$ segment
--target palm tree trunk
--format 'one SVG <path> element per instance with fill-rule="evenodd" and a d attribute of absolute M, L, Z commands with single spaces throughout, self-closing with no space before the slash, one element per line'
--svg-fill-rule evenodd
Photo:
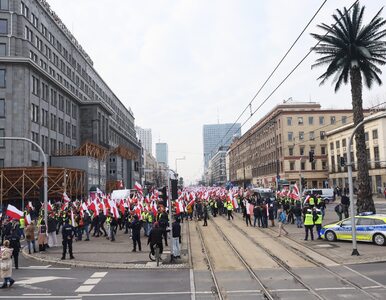
<path fill-rule="evenodd" d="M 358 186 L 357 203 L 357 208 L 358 212 L 367 212 L 371 211 L 375 213 L 375 208 L 372 196 L 368 165 L 368 159 L 366 149 L 364 125 L 357 130 L 355 137 L 356 145 L 356 159 L 358 168 L 356 181 Z M 363 121 L 362 90 L 362 77 L 359 68 L 355 67 L 350 69 L 350 76 L 352 99 L 354 125 L 356 125 L 362 121 Z"/>

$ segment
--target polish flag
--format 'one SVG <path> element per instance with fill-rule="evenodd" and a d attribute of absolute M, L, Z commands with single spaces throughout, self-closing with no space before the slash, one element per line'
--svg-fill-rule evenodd
<path fill-rule="evenodd" d="M 73 210 L 71 208 L 71 224 L 74 228 L 76 226 L 74 216 Z"/>
<path fill-rule="evenodd" d="M 66 193 L 65 191 L 62 196 L 62 200 L 66 203 L 70 202 L 71 200 Z"/>
<path fill-rule="evenodd" d="M 137 182 L 136 181 L 134 187 L 138 192 L 139 193 L 142 195 L 143 195 L 143 189 L 141 185 Z"/>
<path fill-rule="evenodd" d="M 96 190 L 97 194 L 99 194 L 102 198 L 104 195 L 104 194 L 97 186 Z"/>
<path fill-rule="evenodd" d="M 47 209 L 48 211 L 52 211 L 53 209 L 52 205 L 50 201 L 48 201 L 47 205 Z"/>
<path fill-rule="evenodd" d="M 25 219 L 25 223 L 28 225 L 32 223 L 32 222 L 30 214 L 27 214 L 24 219 Z"/>
<path fill-rule="evenodd" d="M 33 206 L 31 201 L 29 201 L 27 207 L 26 206 L 27 210 L 30 209 L 31 210 L 35 210 L 34 206 Z"/>
<path fill-rule="evenodd" d="M 99 208 L 97 202 L 96 204 L 96 200 L 93 200 L 89 206 L 89 209 L 93 211 L 97 217 L 99 214 Z"/>
<path fill-rule="evenodd" d="M 23 212 L 18 209 L 15 207 L 9 204 L 8 204 L 7 208 L 6 215 L 14 219 L 18 219 L 19 220 L 22 216 L 23 218 Z"/>
<path fill-rule="evenodd" d="M 157 209 L 157 205 L 156 201 L 153 201 L 151 205 L 151 209 L 153 213 L 154 217 L 156 217 L 158 211 Z"/>

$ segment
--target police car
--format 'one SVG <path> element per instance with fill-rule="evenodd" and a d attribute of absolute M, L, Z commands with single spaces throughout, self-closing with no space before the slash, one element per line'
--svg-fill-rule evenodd
<path fill-rule="evenodd" d="M 381 246 L 386 244 L 386 214 L 361 213 L 355 217 L 355 221 L 357 234 L 357 241 L 373 242 L 377 245 Z M 327 225 L 322 228 L 321 233 L 321 237 L 331 242 L 338 240 L 352 240 L 352 233 L 351 218 L 347 218 L 339 222 Z"/>

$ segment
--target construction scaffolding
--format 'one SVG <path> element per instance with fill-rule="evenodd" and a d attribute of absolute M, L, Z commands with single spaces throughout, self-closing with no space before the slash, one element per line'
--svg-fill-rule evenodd
<path fill-rule="evenodd" d="M 43 167 L 17 167 L 13 168 L 0 168 L 0 202 L 11 200 L 36 200 L 41 198 L 43 186 Z M 63 168 L 48 167 L 48 198 L 61 198 L 64 192 L 66 192 L 68 196 L 80 199 L 86 195 L 85 182 L 86 176 L 84 170 Z"/>

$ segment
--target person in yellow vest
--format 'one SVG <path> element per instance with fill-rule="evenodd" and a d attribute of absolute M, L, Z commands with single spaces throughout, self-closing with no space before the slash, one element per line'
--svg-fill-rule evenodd
<path fill-rule="evenodd" d="M 309 200 L 309 205 L 311 209 L 315 206 L 315 196 L 311 194 Z"/>
<path fill-rule="evenodd" d="M 109 213 L 106 218 L 106 227 L 107 235 L 106 239 L 110 239 L 111 235 L 111 221 L 112 219 Z"/>
<path fill-rule="evenodd" d="M 233 205 L 231 201 L 229 199 L 226 203 L 226 207 L 228 216 L 228 220 L 230 220 L 231 217 L 232 219 L 233 221 L 233 217 L 234 218 L 232 214 L 233 210 Z"/>
<path fill-rule="evenodd" d="M 24 211 L 23 217 L 20 218 L 19 223 L 19 234 L 20 238 L 23 238 L 24 240 L 25 236 L 24 232 L 25 226 L 25 221 L 26 211 Z"/>
<path fill-rule="evenodd" d="M 147 216 L 147 220 L 146 220 L 148 228 L 148 229 L 147 233 L 149 237 L 150 234 L 152 229 L 153 223 L 153 216 L 152 212 L 148 212 Z"/>
<path fill-rule="evenodd" d="M 314 222 L 318 236 L 318 239 L 322 239 L 321 236 L 321 232 L 323 217 L 322 211 L 319 209 L 315 209 L 316 217 L 314 213 L 314 217 L 317 219 Z"/>
<path fill-rule="evenodd" d="M 305 238 L 304 240 L 308 241 L 308 234 L 310 231 L 311 239 L 312 240 L 314 240 L 313 229 L 314 225 L 313 214 L 313 210 L 310 208 L 308 208 L 305 212 L 303 221 L 305 229 Z"/>

